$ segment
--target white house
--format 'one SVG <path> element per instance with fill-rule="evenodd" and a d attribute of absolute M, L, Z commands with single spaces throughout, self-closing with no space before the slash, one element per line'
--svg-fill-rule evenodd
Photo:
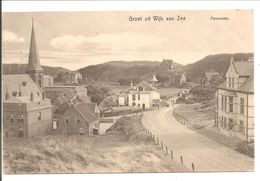
<path fill-rule="evenodd" d="M 217 96 L 216 117 L 216 126 L 233 134 L 241 138 L 246 141 L 254 140 L 254 78 L 253 59 L 251 58 L 247 61 L 235 61 L 231 57 L 229 69 L 226 74 L 226 81 L 221 84 L 217 87 L 216 98 Z"/>
<path fill-rule="evenodd" d="M 121 106 L 127 106 L 127 98 L 128 98 L 127 94 L 123 93 L 121 93 L 118 97 L 118 105 Z"/>
<path fill-rule="evenodd" d="M 43 75 L 43 83 L 44 87 L 48 86 L 52 86 L 54 84 L 53 77 L 49 75 Z"/>
<path fill-rule="evenodd" d="M 138 84 L 139 85 L 134 86 L 131 83 L 131 88 L 128 93 L 128 105 L 137 108 L 148 109 L 159 105 L 160 95 L 156 88 L 144 81 L 143 81 Z"/>

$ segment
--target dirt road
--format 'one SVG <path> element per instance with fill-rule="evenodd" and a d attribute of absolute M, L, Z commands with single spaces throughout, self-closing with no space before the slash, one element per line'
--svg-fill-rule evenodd
<path fill-rule="evenodd" d="M 145 127 L 148 129 L 166 145 L 167 145 L 168 149 L 173 151 L 173 155 L 175 160 L 180 161 L 180 156 L 183 156 L 183 161 L 186 166 L 191 168 L 191 164 L 193 163 L 195 167 L 195 171 L 202 171 L 200 172 L 209 171 L 248 171 L 253 170 L 254 166 L 254 162 L 252 158 L 239 153 L 226 146 L 216 142 L 204 136 L 199 134 L 176 121 L 176 120 L 172 115 L 173 107 L 168 107 L 166 108 L 162 108 L 158 110 L 146 112 L 144 114 L 142 121 Z"/>

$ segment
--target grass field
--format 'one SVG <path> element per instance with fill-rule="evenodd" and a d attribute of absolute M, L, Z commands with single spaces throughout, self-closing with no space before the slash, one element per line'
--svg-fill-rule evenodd
<path fill-rule="evenodd" d="M 12 139 L 4 140 L 4 151 L 3 155 L 4 159 L 4 174 L 23 173 L 102 173 L 135 172 L 182 172 L 188 170 L 173 160 L 161 150 L 159 146 L 154 143 L 151 139 L 146 137 L 146 132 L 143 127 L 140 120 L 141 116 L 134 116 L 130 117 L 123 117 L 109 129 L 107 135 L 97 136 L 50 136 L 26 139 Z"/>
<path fill-rule="evenodd" d="M 211 125 L 214 123 L 215 109 L 214 101 L 212 100 L 208 101 L 206 101 L 198 103 L 190 104 L 181 104 L 177 106 L 174 110 L 174 112 L 175 112 L 183 117 L 187 120 L 191 121 L 195 123 L 201 123 L 207 125 Z"/>

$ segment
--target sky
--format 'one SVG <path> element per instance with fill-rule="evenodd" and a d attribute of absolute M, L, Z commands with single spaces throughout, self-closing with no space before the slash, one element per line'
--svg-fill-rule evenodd
<path fill-rule="evenodd" d="M 76 70 L 85 66 L 120 60 L 129 61 L 162 61 L 163 58 L 172 59 L 176 62 L 184 65 L 195 62 L 208 55 L 222 53 L 253 52 L 253 12 L 250 10 L 226 10 L 208 11 L 137 11 L 115 12 L 49 12 L 27 13 L 3 13 L 2 20 L 2 34 L 3 38 L 2 43 L 3 50 L 2 57 L 3 63 L 27 63 L 30 37 L 32 22 L 32 18 L 34 19 L 35 31 L 40 59 L 42 65 L 63 67 L 72 70 Z M 160 22 L 153 20 L 153 16 L 162 16 L 164 20 Z M 142 18 L 142 21 L 129 21 L 130 17 Z M 216 18 L 223 17 L 228 18 L 228 20 L 212 20 L 212 17 Z M 166 17 L 173 17 L 176 19 L 171 21 L 166 21 Z M 185 20 L 178 21 L 177 16 L 185 17 Z M 145 17 L 151 17 L 151 21 L 145 21 Z"/>

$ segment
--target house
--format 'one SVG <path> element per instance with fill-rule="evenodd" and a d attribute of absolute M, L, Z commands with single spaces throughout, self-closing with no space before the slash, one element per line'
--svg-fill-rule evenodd
<path fill-rule="evenodd" d="M 121 106 L 127 106 L 128 104 L 128 95 L 125 93 L 120 93 L 118 97 L 118 105 Z"/>
<path fill-rule="evenodd" d="M 131 88 L 128 93 L 128 106 L 131 106 L 137 108 L 148 109 L 159 105 L 160 97 L 160 95 L 157 89 L 152 85 L 144 81 L 141 82 L 135 86 L 131 82 Z"/>
<path fill-rule="evenodd" d="M 54 84 L 53 77 L 49 75 L 43 75 L 43 87 L 50 86 L 52 86 Z"/>
<path fill-rule="evenodd" d="M 181 85 L 185 83 L 187 79 L 186 74 L 184 71 L 183 73 L 181 73 L 179 81 L 180 86 Z"/>
<path fill-rule="evenodd" d="M 70 72 L 67 77 L 66 84 L 78 84 L 82 82 L 83 78 L 82 79 L 82 74 L 80 72 L 76 71 L 72 72 Z"/>
<path fill-rule="evenodd" d="M 220 73 L 218 72 L 212 71 L 211 71 L 204 73 L 204 74 L 201 79 L 201 84 L 209 84 L 220 83 L 224 81 L 224 79 Z"/>
<path fill-rule="evenodd" d="M 43 72 L 38 55 L 34 30 L 34 25 L 32 24 L 31 40 L 30 43 L 29 58 L 27 67 L 26 74 L 3 75 L 2 79 L 3 85 L 2 95 L 3 99 L 3 129 L 5 137 L 28 137 L 43 136 L 51 130 L 52 126 L 51 102 L 46 97 L 42 89 L 43 87 Z"/>
<path fill-rule="evenodd" d="M 153 84 L 157 84 L 158 80 L 155 75 L 154 73 L 152 80 L 151 78 L 150 82 Z"/>
<path fill-rule="evenodd" d="M 221 129 L 221 130 L 225 130 L 241 138 L 246 141 L 250 141 L 254 140 L 254 78 L 253 59 L 251 58 L 247 61 L 235 61 L 231 57 L 229 68 L 226 74 L 226 81 L 221 84 L 217 87 L 216 96 L 217 100 L 216 113 L 216 118 L 215 125 Z"/>
<path fill-rule="evenodd" d="M 75 103 L 77 104 L 72 104 L 69 108 L 65 110 L 64 114 L 61 115 L 60 118 L 53 120 L 55 121 L 53 125 L 60 134 L 75 135 L 97 135 L 99 131 L 99 111 L 96 104 L 90 103 Z"/>
<path fill-rule="evenodd" d="M 56 99 L 62 94 L 67 96 L 68 97 L 70 95 L 74 95 L 80 97 L 88 97 L 87 93 L 87 89 L 85 87 L 81 86 L 62 86 L 52 85 L 54 86 L 50 86 L 44 87 L 44 91 L 47 98 L 51 99 L 52 105 Z M 71 97 L 68 98 L 71 99 Z M 72 93 L 69 93 L 70 92 Z"/>

